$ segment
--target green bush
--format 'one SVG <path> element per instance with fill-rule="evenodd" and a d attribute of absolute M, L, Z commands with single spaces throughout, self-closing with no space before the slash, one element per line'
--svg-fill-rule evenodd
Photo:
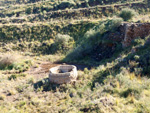
<path fill-rule="evenodd" d="M 104 42 L 104 34 L 109 31 L 112 31 L 112 29 L 114 30 L 120 26 L 123 21 L 122 18 L 118 18 L 116 17 L 112 19 L 107 19 L 106 21 L 102 21 L 97 25 L 95 26 L 91 29 L 86 32 L 83 37 L 80 41 L 78 46 L 73 49 L 68 55 L 66 59 L 68 58 L 69 59 L 80 59 L 84 57 L 84 59 L 86 55 L 87 56 L 93 51 L 94 47 L 95 47 Z"/>
<path fill-rule="evenodd" d="M 31 8 L 27 8 L 25 12 L 27 14 L 31 14 L 32 10 Z"/>
<path fill-rule="evenodd" d="M 31 60 L 26 60 L 18 63 L 14 63 L 13 69 L 14 67 L 15 70 L 19 70 L 19 72 L 23 72 L 28 70 L 31 65 L 32 67 L 32 63 Z"/>
<path fill-rule="evenodd" d="M 0 70 L 13 70 L 11 69 L 19 70 L 21 72 L 28 70 L 31 65 L 32 65 L 32 61 L 30 60 L 21 60 L 21 56 L 17 54 L 6 54 L 8 53 L 4 54 L 3 56 L 0 56 Z"/>
<path fill-rule="evenodd" d="M 7 78 L 9 79 L 7 80 L 11 80 L 14 79 L 14 80 L 18 78 L 16 77 L 26 77 L 26 74 L 22 73 L 20 74 L 13 74 Z"/>
<path fill-rule="evenodd" d="M 122 18 L 114 17 L 113 16 L 113 20 L 112 18 L 109 22 L 109 28 L 110 30 L 114 30 L 120 26 L 123 21 L 123 19 Z"/>
<path fill-rule="evenodd" d="M 123 9 L 122 9 L 119 15 L 120 17 L 124 19 L 124 21 L 127 21 L 133 18 L 136 14 L 135 10 L 127 8 Z"/>
<path fill-rule="evenodd" d="M 70 0 L 71 1 L 63 1 L 56 7 L 59 9 L 71 8 L 72 7 L 76 5 L 74 1 Z"/>
<path fill-rule="evenodd" d="M 54 48 L 52 48 L 56 51 L 55 52 L 59 51 L 60 52 L 64 52 L 65 53 L 73 47 L 74 39 L 68 35 L 57 34 L 55 37 L 55 41 Z"/>
<path fill-rule="evenodd" d="M 3 70 L 8 69 L 12 69 L 15 62 L 17 61 L 15 56 L 11 54 L 6 54 L 1 57 L 0 58 L 0 70 L 2 70 L 5 69 Z"/>

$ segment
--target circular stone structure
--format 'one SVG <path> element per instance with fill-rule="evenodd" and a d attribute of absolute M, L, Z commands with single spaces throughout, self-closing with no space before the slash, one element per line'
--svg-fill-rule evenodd
<path fill-rule="evenodd" d="M 49 70 L 50 71 L 49 76 L 49 78 L 50 82 L 58 84 L 70 83 L 71 82 L 76 81 L 77 76 L 78 74 L 77 75 L 77 70 L 76 66 L 72 65 L 62 65 L 54 67 Z"/>

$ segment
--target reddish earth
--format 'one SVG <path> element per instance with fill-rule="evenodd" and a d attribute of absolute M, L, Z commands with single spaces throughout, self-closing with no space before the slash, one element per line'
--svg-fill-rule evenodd
<path fill-rule="evenodd" d="M 58 64 L 54 64 L 49 62 L 45 62 L 40 64 L 39 65 L 38 67 L 32 66 L 29 71 L 25 72 L 28 74 L 32 75 L 37 79 L 44 78 L 42 77 L 47 77 L 48 75 L 49 69 L 53 67 L 60 65 Z"/>
<path fill-rule="evenodd" d="M 61 65 L 63 64 L 59 63 L 54 63 L 48 62 L 44 62 L 40 64 L 39 63 L 39 67 L 32 66 L 29 71 L 25 72 L 26 73 L 30 75 L 33 75 L 36 79 L 40 79 L 46 77 L 48 77 L 49 69 L 56 66 Z M 71 64 L 68 65 L 75 65 L 76 66 L 78 70 L 84 70 L 84 68 L 86 68 L 90 69 L 91 68 L 86 65 Z"/>

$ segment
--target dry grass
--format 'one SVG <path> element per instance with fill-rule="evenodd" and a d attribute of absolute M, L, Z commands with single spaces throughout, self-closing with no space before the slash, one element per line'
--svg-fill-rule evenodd
<path fill-rule="evenodd" d="M 128 67 L 120 67 L 117 69 L 115 68 L 123 63 L 116 59 L 111 62 L 107 63 L 103 63 L 98 67 L 90 69 L 86 68 L 85 67 L 84 71 L 78 70 L 79 75 L 76 82 L 71 84 L 65 84 L 61 85 L 51 84 L 48 80 L 48 73 L 51 66 L 45 62 L 58 62 L 65 58 L 65 55 L 57 54 L 53 55 L 37 53 L 40 51 L 38 51 L 35 53 L 31 53 L 30 48 L 26 45 L 31 44 L 27 41 L 19 42 L 18 38 L 15 39 L 18 41 L 18 45 L 15 43 L 8 43 L 6 47 L 6 51 L 10 48 L 17 51 L 22 51 L 21 55 L 12 51 L 9 53 L 0 53 L 0 113 L 16 112 L 17 113 L 39 112 L 46 113 L 55 112 L 74 113 L 90 112 L 88 113 L 99 112 L 105 113 L 108 112 L 116 112 L 120 113 L 124 112 L 128 112 L 132 113 L 139 112 L 150 113 L 150 79 L 146 77 L 141 76 L 137 76 L 135 72 L 131 72 L 127 69 L 131 67 L 134 68 L 134 67 L 138 68 L 137 60 L 130 61 Z M 22 25 L 33 26 L 41 26 L 45 25 L 49 26 L 51 25 L 60 26 L 64 24 L 65 26 L 77 24 L 84 22 L 97 24 L 101 21 L 103 21 L 113 18 L 111 17 L 105 17 L 96 19 L 91 17 L 92 18 L 73 19 L 59 20 L 52 20 L 44 22 L 40 22 L 34 21 L 34 23 L 27 22 L 25 23 L 20 23 L 0 24 L 0 26 L 18 26 L 18 29 L 21 25 L 24 30 L 26 28 Z M 129 21 L 134 22 L 140 21 L 144 22 L 149 21 L 150 15 L 149 14 L 145 15 L 138 15 Z M 68 31 L 70 36 L 71 32 L 74 36 L 74 32 L 77 34 L 80 34 L 78 30 L 82 31 L 81 34 L 84 32 L 84 23 L 81 27 L 77 27 L 73 28 L 74 31 Z M 1 69 L 1 66 L 7 67 L 14 64 L 16 65 L 10 70 L 5 70 L 5 68 Z M 121 59 L 126 60 L 129 53 L 122 53 Z M 13 47 L 19 47 L 20 42 L 24 47 L 26 49 L 21 48 L 20 50 L 17 48 L 14 49 Z M 12 31 L 11 29 L 9 34 L 6 31 L 6 41 Z M 0 47 L 0 51 L 5 52 L 4 47 Z M 33 44 L 37 45 L 40 43 L 36 43 L 36 37 Z M 35 27 L 35 31 L 40 31 L 40 28 L 36 29 Z M 31 61 L 37 64 L 35 65 L 31 64 Z M 40 35 L 45 41 L 45 39 L 40 33 Z M 74 62 L 82 63 L 78 60 Z M 70 27 L 65 30 L 73 29 Z M 33 33 L 30 35 L 39 35 Z M 22 18 L 26 18 L 24 14 Z M 88 63 L 91 61 L 83 61 Z M 27 35 L 24 39 L 29 37 Z M 55 30 L 54 28 L 51 30 Z M 45 31 L 45 29 L 42 30 Z"/>
<path fill-rule="evenodd" d="M 7 55 L 1 56 L 0 64 L 3 65 L 9 65 L 13 64 L 16 60 L 16 58 L 10 54 L 5 54 Z"/>
<path fill-rule="evenodd" d="M 3 69 L 13 65 L 14 63 L 18 62 L 21 58 L 21 56 L 19 54 L 15 53 L 6 53 L 1 55 L 0 56 L 0 68 Z"/>

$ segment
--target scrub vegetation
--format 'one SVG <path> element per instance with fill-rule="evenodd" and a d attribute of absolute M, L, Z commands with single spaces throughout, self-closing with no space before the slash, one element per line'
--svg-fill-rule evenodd
<path fill-rule="evenodd" d="M 149 1 L 135 0 L 55 0 L 0 0 L 0 87 L 0 113 L 32 113 L 53 113 L 57 112 L 62 113 L 81 113 L 85 112 L 92 113 L 105 113 L 109 112 L 124 113 L 150 113 L 150 45 L 150 36 L 148 35 L 141 37 L 139 36 L 131 39 L 127 47 L 122 46 L 125 39 L 121 38 L 126 36 L 127 26 L 124 31 L 124 24 L 133 23 L 131 28 L 135 28 L 139 24 L 150 24 L 150 10 Z M 69 84 L 58 84 L 50 83 L 48 78 L 49 68 L 56 66 L 63 63 L 76 65 L 78 69 L 78 76 L 77 81 Z"/>

